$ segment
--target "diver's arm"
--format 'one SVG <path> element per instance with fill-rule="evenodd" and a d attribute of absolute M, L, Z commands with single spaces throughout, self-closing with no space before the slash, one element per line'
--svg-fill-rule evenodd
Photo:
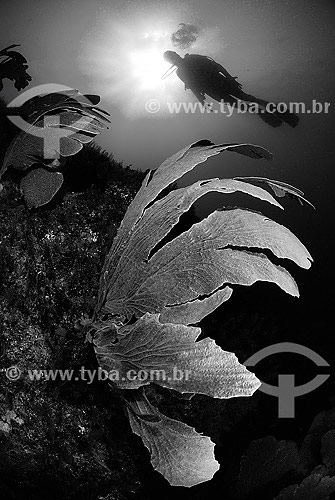
<path fill-rule="evenodd" d="M 236 80 L 239 77 L 235 76 L 232 76 L 222 65 L 218 63 L 212 58 L 208 56 L 204 56 L 196 54 L 186 54 L 183 59 L 191 59 L 195 60 L 200 59 L 206 59 L 210 61 L 216 68 L 216 70 L 228 79 Z"/>
<path fill-rule="evenodd" d="M 218 63 L 213 59 L 207 56 L 205 56 L 209 59 L 214 63 L 216 64 L 217 70 L 227 78 L 229 79 L 233 79 L 234 80 L 238 78 L 239 77 L 235 76 L 233 77 L 222 65 Z"/>
<path fill-rule="evenodd" d="M 211 106 L 210 104 L 206 102 L 206 98 L 205 94 L 202 93 L 192 89 L 192 88 L 190 89 L 194 95 L 205 108 L 211 112 L 212 111 Z"/>
<path fill-rule="evenodd" d="M 236 79 L 239 77 L 235 76 L 234 77 L 222 66 L 218 64 L 219 68 L 219 72 L 225 76 L 226 78 L 235 80 Z"/>
<path fill-rule="evenodd" d="M 205 101 L 206 99 L 205 95 L 200 92 L 197 91 L 193 89 L 190 89 L 194 95 L 199 101 L 201 104 L 205 105 Z"/>

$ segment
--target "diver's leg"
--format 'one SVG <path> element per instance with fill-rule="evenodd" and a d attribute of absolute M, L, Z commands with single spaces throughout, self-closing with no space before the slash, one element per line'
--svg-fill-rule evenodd
<path fill-rule="evenodd" d="M 234 94 L 237 98 L 243 101 L 250 103 L 255 103 L 261 106 L 265 107 L 269 102 L 265 100 L 257 98 L 255 96 L 246 93 L 241 90 L 239 93 Z"/>
<path fill-rule="evenodd" d="M 265 109 L 259 110 L 258 114 L 262 119 L 262 115 L 265 122 L 266 120 L 269 125 L 271 121 L 273 122 L 272 126 L 278 126 L 278 120 L 285 122 L 292 127 L 295 127 L 299 121 L 299 117 L 295 114 L 288 111 L 282 112 L 278 112 L 276 109 L 276 105 L 274 102 L 272 107 L 273 111 L 268 111 Z M 250 104 L 255 103 L 263 108 L 266 108 L 269 102 L 246 93 L 241 90 L 236 97 Z M 272 120 L 269 115 L 271 115 L 275 118 Z"/>
<path fill-rule="evenodd" d="M 251 113 L 251 107 L 253 113 L 258 115 L 264 122 L 273 127 L 278 127 L 283 124 L 283 119 L 278 116 L 274 113 L 268 112 L 265 108 L 268 103 L 267 101 L 257 98 L 249 94 L 247 94 L 241 90 L 241 91 L 234 93 L 234 97 L 236 101 L 236 107 L 240 106 L 239 105 L 239 101 L 241 101 L 249 108 Z M 256 110 L 253 105 L 255 104 L 257 105 Z"/>

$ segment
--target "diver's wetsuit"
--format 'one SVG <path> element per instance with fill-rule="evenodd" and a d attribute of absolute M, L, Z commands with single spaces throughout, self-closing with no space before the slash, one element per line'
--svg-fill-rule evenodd
<path fill-rule="evenodd" d="M 186 54 L 178 68 L 176 74 L 185 83 L 185 89 L 190 89 L 196 96 L 200 102 L 205 103 L 206 94 L 216 101 L 222 101 L 237 106 L 239 99 L 247 104 L 256 103 L 260 108 L 257 113 L 265 122 L 274 127 L 280 126 L 283 121 L 287 122 L 290 126 L 295 127 L 299 121 L 299 117 L 292 113 L 287 112 L 283 113 L 270 113 L 264 109 L 269 102 L 246 93 L 242 89 L 242 85 L 236 81 L 236 77 L 232 77 L 225 68 L 209 57 L 196 54 Z"/>

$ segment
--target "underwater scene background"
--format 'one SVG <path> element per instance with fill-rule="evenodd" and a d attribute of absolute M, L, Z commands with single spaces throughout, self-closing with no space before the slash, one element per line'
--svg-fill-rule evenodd
<path fill-rule="evenodd" d="M 241 363 L 265 347 L 283 342 L 297 343 L 314 351 L 331 366 L 321 367 L 302 355 L 287 353 L 274 355 L 249 368 L 260 380 L 276 386 L 279 374 L 295 374 L 295 385 L 305 384 L 319 374 L 331 374 L 327 381 L 311 393 L 295 398 L 295 418 L 278 418 L 278 399 L 258 390 L 251 398 L 214 399 L 200 395 L 188 400 L 157 386 L 149 387 L 150 400 L 167 416 L 184 422 L 212 439 L 221 469 L 211 481 L 189 488 L 173 487 L 151 467 L 148 451 L 131 431 L 120 398 L 111 394 L 106 383 L 88 383 L 8 381 L 0 372 L 0 485 L 6 499 L 95 500 L 151 499 L 168 496 L 189 499 L 320 499 L 334 498 L 335 485 L 334 434 L 335 424 L 333 315 L 334 311 L 334 201 L 335 117 L 333 100 L 335 84 L 334 37 L 335 8 L 332 1 L 221 0 L 172 2 L 71 1 L 47 2 L 2 1 L 0 12 L 0 49 L 16 43 L 28 62 L 33 87 L 52 82 L 101 96 L 100 107 L 110 113 L 110 127 L 95 138 L 95 143 L 69 158 L 62 188 L 48 205 L 29 211 L 22 200 L 15 175 L 5 179 L 0 196 L 0 285 L 1 297 L 0 368 L 18 364 L 41 368 L 96 368 L 96 360 L 81 328 L 94 312 L 103 261 L 125 213 L 148 169 L 154 169 L 178 150 L 203 138 L 220 143 L 252 143 L 273 152 L 272 162 L 226 153 L 208 159 L 177 182 L 179 187 L 212 177 L 258 176 L 283 181 L 301 189 L 316 210 L 288 197 L 280 199 L 285 211 L 240 194 L 203 196 L 183 219 L 179 229 L 186 228 L 222 205 L 240 206 L 263 213 L 289 228 L 306 246 L 315 260 L 308 271 L 284 261 L 300 289 L 300 298 L 290 297 L 273 284 L 259 282 L 249 287 L 236 287 L 231 298 L 201 322 L 202 336 L 210 336 L 224 350 L 234 352 Z M 197 102 L 175 73 L 162 82 L 161 76 L 168 67 L 162 56 L 165 50 L 208 55 L 236 76 L 246 92 L 274 102 L 303 102 L 310 111 L 314 102 L 329 103 L 328 111 L 299 113 L 299 125 L 273 128 L 249 113 L 168 112 L 167 102 Z M 5 116 L 5 105 L 18 95 L 11 81 L 5 79 L 0 109 L 1 161 L 12 133 Z M 172 37 L 182 22 L 192 27 L 187 45 Z M 159 103 L 158 112 L 148 112 L 145 105 L 150 98 Z"/>

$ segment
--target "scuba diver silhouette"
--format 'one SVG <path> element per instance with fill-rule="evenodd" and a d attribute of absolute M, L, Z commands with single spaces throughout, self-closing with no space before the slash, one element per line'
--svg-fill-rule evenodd
<path fill-rule="evenodd" d="M 223 101 L 237 108 L 239 101 L 242 101 L 250 108 L 256 109 L 255 104 L 257 105 L 257 111 L 255 111 L 262 120 L 273 127 L 279 127 L 284 121 L 293 128 L 298 124 L 299 118 L 296 114 L 287 111 L 282 113 L 276 111 L 272 112 L 266 110 L 265 108 L 269 103 L 244 92 L 240 83 L 236 81 L 236 77 L 231 76 L 225 68 L 210 57 L 196 54 L 186 54 L 183 58 L 173 51 L 166 51 L 163 56 L 165 60 L 172 65 L 163 76 L 162 78 L 167 78 L 175 69 L 177 76 L 185 83 L 185 90 L 190 89 L 200 102 L 206 106 L 206 94 L 215 100 L 219 102 Z"/>

